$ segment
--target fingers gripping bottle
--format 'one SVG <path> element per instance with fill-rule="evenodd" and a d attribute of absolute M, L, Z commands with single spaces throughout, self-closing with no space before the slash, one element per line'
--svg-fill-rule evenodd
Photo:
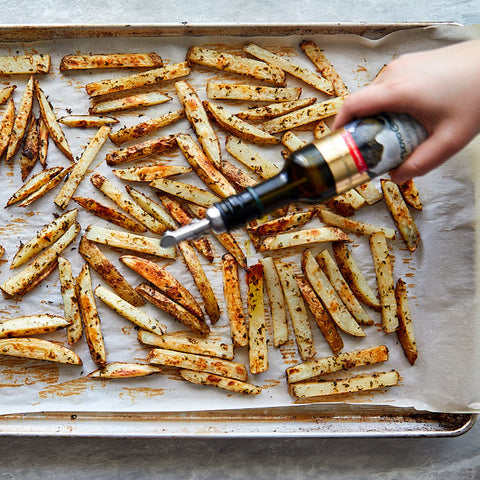
<path fill-rule="evenodd" d="M 423 126 L 411 116 L 402 114 L 381 114 L 374 117 L 356 120 L 342 128 L 292 153 L 288 158 L 281 172 L 269 179 L 215 204 L 207 210 L 205 219 L 193 221 L 188 225 L 174 231 L 166 231 L 161 240 L 161 246 L 166 247 L 172 246 L 181 241 L 196 238 L 211 229 L 217 234 L 240 227 L 257 218 L 284 205 L 298 201 L 314 203 L 324 202 L 398 166 L 406 160 L 416 147 L 426 139 L 427 133 Z"/>

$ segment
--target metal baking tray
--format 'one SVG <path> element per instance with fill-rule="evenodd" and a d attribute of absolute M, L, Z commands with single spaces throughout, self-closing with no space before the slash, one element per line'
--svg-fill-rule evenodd
<path fill-rule="evenodd" d="M 278 408 L 196 412 L 103 413 L 95 412 L 46 412 L 4 415 L 0 416 L 0 435 L 30 436 L 149 437 L 190 437 L 201 438 L 234 437 L 450 437 L 462 435 L 473 427 L 477 419 L 477 414 L 456 414 L 421 412 L 414 409 L 337 404 L 314 404 Z M 27 42 L 63 38 L 148 37 L 223 35 L 230 36 L 341 34 L 355 34 L 371 39 L 378 39 L 394 31 L 443 25 L 460 25 L 455 23 L 427 23 L 370 24 L 335 23 L 262 25 L 258 24 L 224 24 L 194 25 L 183 23 L 177 24 L 87 25 L 0 25 L 0 37 L 3 42 Z"/>

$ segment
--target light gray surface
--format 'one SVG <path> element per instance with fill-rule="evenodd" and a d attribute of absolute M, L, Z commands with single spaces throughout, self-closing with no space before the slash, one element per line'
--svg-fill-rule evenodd
<path fill-rule="evenodd" d="M 33 479 L 45 477 L 56 479 L 118 479 L 122 478 L 209 479 L 313 479 L 334 478 L 342 480 L 381 479 L 480 479 L 480 425 L 477 424 L 468 434 L 455 439 L 369 439 L 322 440 L 308 439 L 194 440 L 108 439 L 2 438 L 0 442 L 0 479 Z M 225 23 L 278 22 L 286 23 L 335 22 L 357 22 L 380 23 L 414 21 L 451 21 L 467 24 L 480 24 L 480 0 L 448 1 L 392 1 L 386 0 L 360 1 L 270 0 L 257 1 L 229 0 L 182 2 L 171 0 L 88 1 L 48 0 L 41 1 L 8 0 L 3 2 L 0 11 L 0 24 L 150 23 L 154 22 L 175 23 Z"/>

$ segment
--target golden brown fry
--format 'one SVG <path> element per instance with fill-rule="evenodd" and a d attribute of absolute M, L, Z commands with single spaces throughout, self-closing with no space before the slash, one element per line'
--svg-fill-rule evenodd
<path fill-rule="evenodd" d="M 38 128 L 39 149 L 38 153 L 39 161 L 42 166 L 42 168 L 46 168 L 47 164 L 47 158 L 49 138 L 49 134 L 47 126 L 42 116 L 39 117 Z"/>
<path fill-rule="evenodd" d="M 413 326 L 410 310 L 408 303 L 407 290 L 405 282 L 401 279 L 399 279 L 396 284 L 395 295 L 397 302 L 397 310 L 399 322 L 399 325 L 396 332 L 397 336 L 407 358 L 411 365 L 413 365 L 418 357 L 418 351 Z"/>
<path fill-rule="evenodd" d="M 173 165 L 150 165 L 148 166 L 140 166 L 123 169 L 113 170 L 113 173 L 120 179 L 132 181 L 146 181 L 150 182 L 158 178 L 164 178 L 185 173 L 189 173 L 193 170 L 189 167 Z"/>
<path fill-rule="evenodd" d="M 161 369 L 152 365 L 148 365 L 136 363 L 114 362 L 113 363 L 107 364 L 99 369 L 87 374 L 87 378 L 112 379 L 133 378 L 146 376 L 161 372 Z"/>
<path fill-rule="evenodd" d="M 276 218 L 272 220 L 247 228 L 250 233 L 261 236 L 266 235 L 270 235 L 285 231 L 294 228 L 303 226 L 311 220 L 314 214 L 314 211 L 304 211 Z"/>
<path fill-rule="evenodd" d="M 355 188 L 359 194 L 363 196 L 368 205 L 372 205 L 380 201 L 383 197 L 382 192 L 378 189 L 375 186 L 371 181 L 368 181 Z"/>
<path fill-rule="evenodd" d="M 236 116 L 244 120 L 251 121 L 260 121 L 277 117 L 291 112 L 295 110 L 309 106 L 316 102 L 316 98 L 310 97 L 286 102 L 270 104 L 265 106 L 252 108 L 236 113 Z"/>
<path fill-rule="evenodd" d="M 160 56 L 153 52 L 151 53 L 138 53 L 116 54 L 100 54 L 78 55 L 67 55 L 62 58 L 60 64 L 60 70 L 76 70 L 108 68 L 133 68 L 156 67 L 163 67 L 163 62 Z"/>
<path fill-rule="evenodd" d="M 217 83 L 207 82 L 206 90 L 208 99 L 235 100 L 253 101 L 276 102 L 282 102 L 298 100 L 302 91 L 300 87 L 271 87 L 248 85 L 239 84 Z"/>
<path fill-rule="evenodd" d="M 136 108 L 148 107 L 165 103 L 171 100 L 171 97 L 160 92 L 149 92 L 147 93 L 139 94 L 112 100 L 106 100 L 97 102 L 89 108 L 89 114 L 102 114 Z"/>
<path fill-rule="evenodd" d="M 0 323 L 0 338 L 21 337 L 27 337 L 32 335 L 36 335 L 53 332 L 68 325 L 68 322 L 62 317 L 56 316 L 49 314 L 44 314 L 40 315 L 29 315 L 12 318 L 5 320 Z"/>
<path fill-rule="evenodd" d="M 423 207 L 419 196 L 419 192 L 412 178 L 398 185 L 399 188 L 406 203 L 417 210 L 422 210 Z"/>
<path fill-rule="evenodd" d="M 255 180 L 239 168 L 226 160 L 222 160 L 222 162 L 219 168 L 221 172 L 235 187 L 239 192 L 245 188 L 255 186 L 259 181 Z"/>
<path fill-rule="evenodd" d="M 207 208 L 220 201 L 219 197 L 205 190 L 190 184 L 165 178 L 161 179 L 157 179 L 150 183 L 150 186 L 169 194 Z"/>
<path fill-rule="evenodd" d="M 10 98 L 17 86 L 15 85 L 11 85 L 0 89 L 0 104 L 7 102 Z"/>
<path fill-rule="evenodd" d="M 44 73 L 48 73 L 50 69 L 50 55 L 46 54 L 34 54 L 30 55 L 4 56 L 0 57 L 0 74 L 8 75 L 15 74 L 25 74 Z"/>
<path fill-rule="evenodd" d="M 287 147 L 290 152 L 293 152 L 301 148 L 306 145 L 307 142 L 303 141 L 292 132 L 291 131 L 287 131 L 286 133 L 282 135 L 281 142 L 283 145 Z"/>
<path fill-rule="evenodd" d="M 20 161 L 21 171 L 21 177 L 24 182 L 34 167 L 38 159 L 38 148 L 39 144 L 38 131 L 38 123 L 36 118 L 32 116 L 29 126 L 27 130 L 25 138 Z"/>
<path fill-rule="evenodd" d="M 100 127 L 106 125 L 112 125 L 118 123 L 117 119 L 111 117 L 107 117 L 90 115 L 69 115 L 58 119 L 58 122 L 70 127 L 85 128 Z"/>
<path fill-rule="evenodd" d="M 331 130 L 325 122 L 324 120 L 319 120 L 315 125 L 313 133 L 315 139 L 319 139 L 322 138 L 327 135 L 331 132 Z"/>
<path fill-rule="evenodd" d="M 334 210 L 339 214 L 343 216 L 353 216 L 357 210 L 363 207 L 367 203 L 363 196 L 359 194 L 356 190 L 352 189 L 331 199 L 326 202 L 326 205 L 333 210 Z"/>
<path fill-rule="evenodd" d="M 0 159 L 4 153 L 7 149 L 13 129 L 15 118 L 15 108 L 13 99 L 9 99 L 4 113 L 0 125 Z"/>

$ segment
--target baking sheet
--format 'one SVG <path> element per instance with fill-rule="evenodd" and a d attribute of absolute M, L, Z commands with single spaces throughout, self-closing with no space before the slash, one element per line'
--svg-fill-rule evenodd
<path fill-rule="evenodd" d="M 394 242 L 395 276 L 407 277 L 420 352 L 416 367 L 410 367 L 394 337 L 385 335 L 374 327 L 367 329 L 367 339 L 349 339 L 344 335 L 345 351 L 385 343 L 391 351 L 391 361 L 374 369 L 397 369 L 402 377 L 402 385 L 386 391 L 338 398 L 334 401 L 396 406 L 447 412 L 469 412 L 479 410 L 477 335 L 473 304 L 474 288 L 474 225 L 472 172 L 468 166 L 477 151 L 473 145 L 439 170 L 418 181 L 425 209 L 417 218 L 423 239 L 421 248 L 411 256 L 398 239 Z M 293 342 L 279 351 L 269 347 L 270 369 L 266 374 L 251 376 L 250 381 L 263 387 L 262 394 L 256 397 L 243 397 L 184 383 L 173 373 L 136 380 L 99 382 L 85 378 L 84 374 L 96 369 L 83 342 L 74 348 L 84 361 L 83 368 L 62 366 L 4 358 L 1 369 L 2 399 L 1 413 L 37 411 L 71 411 L 126 412 L 206 410 L 271 407 L 291 405 L 295 401 L 288 395 L 284 378 L 284 367 L 300 361 Z M 52 53 L 52 74 L 39 80 L 59 116 L 71 113 L 86 113 L 88 100 L 83 88 L 86 82 L 125 74 L 103 72 L 62 74 L 58 72 L 59 59 L 68 52 L 155 51 L 172 63 L 183 60 L 186 48 L 194 44 L 229 44 L 234 51 L 244 43 L 244 38 L 206 37 L 200 38 L 114 38 L 67 40 L 3 45 L 3 55 L 35 51 Z M 401 53 L 440 46 L 470 34 L 466 29 L 428 30 L 395 33 L 378 42 L 351 35 L 308 36 L 324 48 L 328 56 L 352 90 L 368 84 L 382 65 Z M 52 218 L 53 193 L 49 196 L 25 211 L 17 207 L 2 211 L 1 243 L 6 249 L 5 259 L 12 257 L 20 241 L 24 241 Z M 143 361 L 149 351 L 137 344 L 135 328 L 98 302 L 109 361 Z M 39 289 L 19 302 L 5 300 L 2 308 L 3 318 L 24 314 L 62 312 L 57 273 L 53 274 Z M 303 37 L 291 36 L 287 38 L 263 37 L 248 39 L 266 46 L 280 46 L 283 53 L 292 54 Z M 140 122 L 139 115 L 152 116 L 179 108 L 174 100 L 168 104 L 140 112 L 117 115 L 122 124 L 129 125 Z M 75 156 L 80 154 L 94 132 L 64 129 Z M 355 254 L 371 282 L 375 280 L 364 238 L 355 240 Z M 20 185 L 18 167 L 2 165 L 4 186 L 10 195 Z M 206 266 L 218 297 L 222 298 L 219 260 Z M 93 163 L 92 169 L 113 177 L 103 160 L 106 153 L 114 149 L 113 144 L 107 144 Z M 384 209 L 376 208 L 359 214 L 360 218 L 373 218 L 387 225 L 392 223 Z M 118 252 L 101 248 L 134 285 L 140 280 L 118 262 Z M 170 269 L 195 292 L 195 286 L 178 259 Z M 48 165 L 68 165 L 66 161 L 51 143 Z M 208 79 L 221 78 L 217 72 L 199 69 L 200 76 L 192 82 L 199 87 Z M 66 255 L 77 274 L 82 264 L 74 245 Z M 317 355 L 330 355 L 329 347 L 315 330 Z M 79 187 L 78 195 L 99 197 L 87 180 Z M 107 225 L 84 212 L 78 212 L 83 229 L 90 223 Z M 227 321 L 224 312 L 215 333 L 228 339 Z M 173 331 L 182 327 L 156 311 L 157 316 Z M 1 266 L 0 282 L 11 274 L 6 263 Z M 184 122 L 162 132 L 189 130 Z M 45 337 L 65 342 L 64 334 L 59 332 Z M 15 96 L 18 100 L 26 80 L 21 78 Z M 246 361 L 246 351 L 240 351 L 235 360 Z M 173 157 L 173 163 L 184 163 L 178 151 Z M 279 162 L 278 148 L 276 153 L 264 153 Z M 161 90 L 174 93 L 173 82 Z M 102 281 L 92 272 L 94 286 Z M 216 243 L 217 259 L 221 256 L 222 248 Z M 286 259 L 298 262 L 298 255 Z M 154 312 L 154 308 L 146 305 L 145 310 Z M 253 250 L 247 246 L 254 260 Z"/>

